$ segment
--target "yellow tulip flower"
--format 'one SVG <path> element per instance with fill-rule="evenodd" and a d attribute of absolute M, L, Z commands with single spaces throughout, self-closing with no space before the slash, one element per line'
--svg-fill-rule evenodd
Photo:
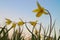
<path fill-rule="evenodd" d="M 36 17 L 39 17 L 43 14 L 48 14 L 44 8 L 40 6 L 40 5 L 37 1 L 37 4 L 38 8 L 34 10 L 33 11 L 33 12 L 37 12 Z"/>
<path fill-rule="evenodd" d="M 36 26 L 37 22 L 38 21 L 31 21 L 29 22 L 34 28 Z"/>
<path fill-rule="evenodd" d="M 6 23 L 7 25 L 11 24 L 12 21 L 11 20 L 6 18 Z"/>
<path fill-rule="evenodd" d="M 12 23 L 12 27 L 16 28 L 14 27 L 16 27 L 16 23 Z"/>

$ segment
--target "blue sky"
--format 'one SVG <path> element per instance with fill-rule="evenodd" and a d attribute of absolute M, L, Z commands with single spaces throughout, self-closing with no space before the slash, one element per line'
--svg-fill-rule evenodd
<path fill-rule="evenodd" d="M 0 0 L 0 19 L 5 18 L 10 18 L 16 20 L 20 17 L 21 18 L 26 21 L 35 20 L 37 19 L 41 21 L 38 22 L 47 23 L 49 22 L 49 16 L 45 15 L 43 15 L 39 18 L 36 18 L 35 13 L 34 13 L 31 11 L 37 8 L 36 1 L 38 0 Z M 52 16 L 53 20 L 53 23 L 55 19 L 56 21 L 56 28 L 59 29 L 60 27 L 59 28 L 60 24 L 60 21 L 59 23 L 60 19 L 59 16 L 60 18 L 60 0 L 39 0 L 37 1 L 41 4 L 40 5 L 49 10 Z M 46 20 L 46 21 L 45 22 L 45 20 Z"/>

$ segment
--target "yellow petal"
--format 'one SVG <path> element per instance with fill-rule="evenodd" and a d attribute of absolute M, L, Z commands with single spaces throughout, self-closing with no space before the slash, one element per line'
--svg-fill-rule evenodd
<path fill-rule="evenodd" d="M 18 26 L 21 26 L 25 23 L 21 21 L 20 21 L 16 24 L 18 24 Z"/>
<path fill-rule="evenodd" d="M 47 16 L 48 13 L 44 11 L 44 15 L 45 13 Z"/>
<path fill-rule="evenodd" d="M 37 2 L 38 9 L 41 9 L 41 7 L 38 1 Z"/>
<path fill-rule="evenodd" d="M 36 26 L 37 22 L 38 21 L 33 22 L 32 20 L 30 23 L 34 28 Z"/>
<path fill-rule="evenodd" d="M 12 21 L 11 20 L 6 18 L 6 23 L 7 25 L 11 24 Z"/>
<path fill-rule="evenodd" d="M 16 23 L 12 23 L 12 27 L 15 28 L 16 27 Z"/>
<path fill-rule="evenodd" d="M 37 9 L 33 10 L 33 12 L 40 12 L 38 11 L 40 10 Z"/>
<path fill-rule="evenodd" d="M 43 13 L 38 12 L 36 15 L 36 17 L 40 17 Z"/>

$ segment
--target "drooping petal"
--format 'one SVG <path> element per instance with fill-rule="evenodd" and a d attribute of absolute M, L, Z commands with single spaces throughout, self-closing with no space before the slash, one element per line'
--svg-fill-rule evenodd
<path fill-rule="evenodd" d="M 37 2 L 38 9 L 41 9 L 41 7 L 38 1 Z"/>
<path fill-rule="evenodd" d="M 32 11 L 34 12 L 39 12 L 39 9 L 35 9 L 35 10 Z"/>
<path fill-rule="evenodd" d="M 36 17 L 38 17 L 42 16 L 43 13 L 39 12 L 36 14 Z"/>

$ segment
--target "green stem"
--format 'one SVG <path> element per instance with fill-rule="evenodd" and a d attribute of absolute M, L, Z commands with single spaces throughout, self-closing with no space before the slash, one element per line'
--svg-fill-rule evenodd
<path fill-rule="evenodd" d="M 36 39 L 37 40 L 36 36 L 30 31 L 26 24 L 25 25 L 27 29 Z"/>
<path fill-rule="evenodd" d="M 50 17 L 50 27 L 49 38 L 51 34 L 52 24 L 52 18 L 50 13 L 46 8 L 46 10 L 48 13 Z"/>
<path fill-rule="evenodd" d="M 40 23 L 39 34 L 39 39 L 37 40 L 40 40 L 40 36 L 41 28 L 42 25 Z"/>

